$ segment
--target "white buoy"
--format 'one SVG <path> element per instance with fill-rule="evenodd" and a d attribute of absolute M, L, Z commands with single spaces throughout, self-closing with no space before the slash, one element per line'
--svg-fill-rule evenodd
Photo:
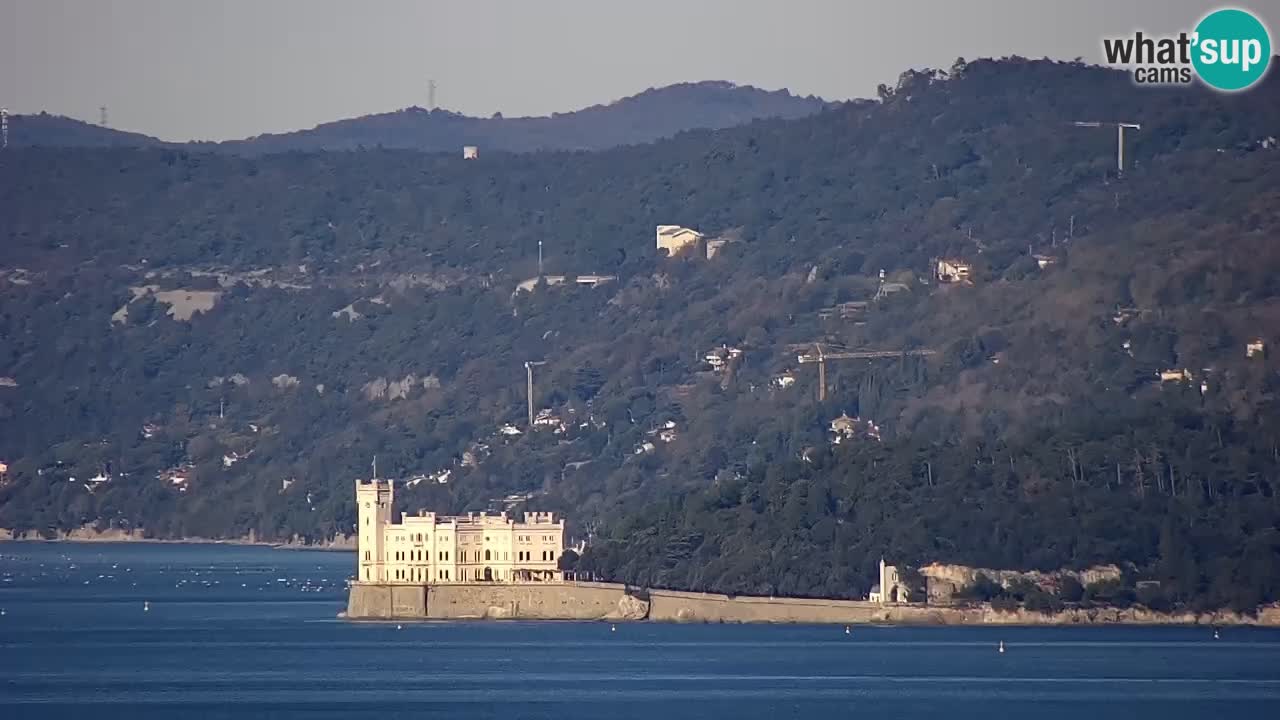
<path fill-rule="evenodd" d="M 402 625 L 399 624 L 396 626 L 397 630 L 402 630 Z"/>
<path fill-rule="evenodd" d="M 847 635 L 851 634 L 851 630 L 849 626 L 846 625 L 844 629 L 845 634 Z"/>
<path fill-rule="evenodd" d="M 1219 639 L 1220 637 L 1219 631 L 1216 628 L 1214 631 L 1214 639 Z"/>
<path fill-rule="evenodd" d="M 145 612 L 149 611 L 149 601 L 144 601 L 144 612 Z"/>
<path fill-rule="evenodd" d="M 1005 653 L 1005 646 L 1002 640 L 999 643 L 998 652 L 1002 654 Z"/>
<path fill-rule="evenodd" d="M 616 625 L 611 625 L 611 632 L 616 632 Z"/>

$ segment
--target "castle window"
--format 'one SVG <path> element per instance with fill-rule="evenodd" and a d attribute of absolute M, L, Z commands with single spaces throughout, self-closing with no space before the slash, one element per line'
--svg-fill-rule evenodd
<path fill-rule="evenodd" d="M 554 561 L 555 559 L 555 552 L 553 551 L 549 551 L 548 554 L 548 560 L 550 561 Z"/>
<path fill-rule="evenodd" d="M 487 548 L 484 552 L 484 559 L 487 561 L 491 560 L 490 559 L 490 552 Z"/>

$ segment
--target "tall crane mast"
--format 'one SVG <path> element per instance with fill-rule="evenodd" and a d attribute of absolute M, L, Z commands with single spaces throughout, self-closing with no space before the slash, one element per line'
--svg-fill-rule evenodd
<path fill-rule="evenodd" d="M 527 375 L 527 408 L 528 428 L 532 430 L 534 423 L 534 396 L 533 373 L 533 367 L 543 365 L 548 361 L 527 361 L 524 363 Z"/>
<path fill-rule="evenodd" d="M 1116 122 L 1077 121 L 1073 123 L 1076 127 L 1088 127 L 1092 128 L 1109 127 L 1113 126 L 1117 127 L 1117 166 L 1118 172 L 1122 174 L 1124 170 L 1124 147 L 1125 129 L 1141 130 L 1141 125 L 1136 123 Z"/>

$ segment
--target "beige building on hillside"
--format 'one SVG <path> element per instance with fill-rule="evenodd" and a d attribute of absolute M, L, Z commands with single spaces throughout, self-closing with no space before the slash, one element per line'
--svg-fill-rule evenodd
<path fill-rule="evenodd" d="M 561 581 L 564 577 L 558 566 L 564 546 L 564 519 L 555 520 L 550 512 L 527 512 L 520 523 L 505 514 L 469 513 L 465 516 L 446 516 L 421 511 L 416 515 L 403 514 L 399 523 L 393 521 L 393 480 L 356 480 L 356 496 L 358 511 L 358 581 L 365 582 L 425 584 L 447 583 L 500 582 L 504 583 Z"/>
<path fill-rule="evenodd" d="M 686 248 L 694 246 L 704 238 L 703 234 L 695 230 L 676 225 L 657 225 L 656 230 L 656 246 L 658 250 L 666 249 L 670 255 L 674 256 Z"/>

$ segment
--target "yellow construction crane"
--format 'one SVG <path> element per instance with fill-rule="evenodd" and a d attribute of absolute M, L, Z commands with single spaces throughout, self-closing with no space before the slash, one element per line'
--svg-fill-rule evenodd
<path fill-rule="evenodd" d="M 826 400 L 826 361 L 833 360 L 872 359 L 895 358 L 913 356 L 931 356 L 937 353 L 933 350 L 924 349 L 910 350 L 848 351 L 842 349 L 833 352 L 825 350 L 821 343 L 813 343 L 814 352 L 797 355 L 797 362 L 801 364 L 817 363 L 818 367 L 819 378 L 818 399 L 821 402 Z"/>

